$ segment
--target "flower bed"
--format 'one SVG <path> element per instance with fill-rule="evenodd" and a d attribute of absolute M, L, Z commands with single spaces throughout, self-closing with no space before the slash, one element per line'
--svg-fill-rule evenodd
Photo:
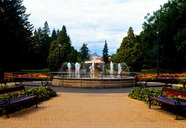
<path fill-rule="evenodd" d="M 135 77 L 138 79 L 142 81 L 150 80 L 159 79 L 171 79 L 169 78 L 173 79 L 172 78 L 176 80 L 178 84 L 179 83 L 183 83 L 186 82 L 186 73 L 171 73 L 173 74 L 166 73 L 162 73 L 162 75 L 161 73 L 158 77 L 157 74 L 139 74 Z"/>
<path fill-rule="evenodd" d="M 186 90 L 184 90 L 181 88 L 175 88 L 181 91 L 183 92 L 181 93 L 185 93 L 184 95 L 182 94 L 175 93 L 167 91 L 164 92 L 164 95 L 169 98 L 172 99 L 179 99 L 185 102 L 186 102 L 186 98 L 185 94 L 186 94 Z"/>
<path fill-rule="evenodd" d="M 14 77 L 27 78 L 33 77 L 34 78 L 42 78 L 44 80 L 50 80 L 50 75 L 49 74 L 35 73 L 19 73 L 21 74 L 17 73 L 15 74 L 11 72 L 5 72 L 4 75 L 4 79 L 8 82 L 14 81 L 13 80 Z"/>

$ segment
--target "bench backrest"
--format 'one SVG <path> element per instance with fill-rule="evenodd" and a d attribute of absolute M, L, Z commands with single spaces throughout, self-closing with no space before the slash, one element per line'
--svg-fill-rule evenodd
<path fill-rule="evenodd" d="M 157 79 L 152 79 L 154 80 L 148 79 L 147 78 L 146 82 L 157 82 L 168 83 L 173 84 L 175 81 L 175 79 L 171 78 L 167 79 L 159 78 Z"/>
<path fill-rule="evenodd" d="M 25 87 L 23 85 L 19 85 L 21 86 L 10 87 L 0 90 L 0 94 L 8 93 L 18 91 L 23 91 L 24 90 L 25 92 Z"/>
<path fill-rule="evenodd" d="M 178 96 L 179 95 L 185 97 L 186 97 L 186 90 L 181 90 L 170 88 L 164 87 L 163 86 L 162 91 L 166 91 L 176 95 Z"/>

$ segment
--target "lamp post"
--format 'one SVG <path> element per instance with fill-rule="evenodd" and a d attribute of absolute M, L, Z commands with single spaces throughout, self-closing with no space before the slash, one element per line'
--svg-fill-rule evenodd
<path fill-rule="evenodd" d="M 160 28 L 160 13 L 158 10 L 156 18 L 157 22 L 157 34 L 156 32 L 157 36 L 157 76 L 159 77 L 160 70 L 159 72 L 160 69 L 159 64 L 160 57 L 159 59 L 160 54 L 159 53 L 160 47 L 159 42 L 160 44 L 160 30 L 159 32 Z"/>
<path fill-rule="evenodd" d="M 60 51 L 61 43 L 58 43 L 59 52 L 58 61 L 60 65 Z"/>
<path fill-rule="evenodd" d="M 159 78 L 159 32 L 157 30 L 157 75 Z"/>

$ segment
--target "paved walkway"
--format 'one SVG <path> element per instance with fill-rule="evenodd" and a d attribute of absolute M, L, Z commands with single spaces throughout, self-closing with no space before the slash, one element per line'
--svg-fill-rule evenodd
<path fill-rule="evenodd" d="M 153 106 L 152 109 L 148 109 L 148 105 L 143 102 L 129 98 L 127 93 L 133 88 L 108 89 L 85 89 L 53 87 L 54 89 L 58 91 L 58 96 L 51 99 L 47 101 L 40 103 L 38 108 L 33 107 L 11 114 L 9 119 L 3 117 L 5 116 L 0 117 L 0 128 L 186 128 L 186 119 L 178 120 L 174 120 L 175 115 L 166 112 L 158 107 Z"/>

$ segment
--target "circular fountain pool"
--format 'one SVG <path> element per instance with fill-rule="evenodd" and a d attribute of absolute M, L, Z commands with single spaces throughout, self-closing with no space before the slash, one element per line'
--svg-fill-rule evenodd
<path fill-rule="evenodd" d="M 127 65 L 123 62 L 124 63 L 113 63 L 112 61 L 108 64 L 104 64 L 104 62 L 98 58 L 94 56 L 90 61 L 86 61 L 83 63 L 77 63 L 79 62 L 73 63 L 67 62 L 62 64 L 62 65 L 59 72 L 55 72 L 51 73 L 53 75 L 52 84 L 54 86 L 72 87 L 85 88 L 116 88 L 131 87 L 135 86 L 135 81 L 134 77 L 130 75 L 129 69 Z"/>
<path fill-rule="evenodd" d="M 118 88 L 131 87 L 135 86 L 135 81 L 134 77 L 125 76 L 122 78 L 85 78 L 87 77 L 79 78 L 65 78 L 62 76 L 54 76 L 52 81 L 52 85 L 55 86 L 70 87 L 87 88 Z"/>

